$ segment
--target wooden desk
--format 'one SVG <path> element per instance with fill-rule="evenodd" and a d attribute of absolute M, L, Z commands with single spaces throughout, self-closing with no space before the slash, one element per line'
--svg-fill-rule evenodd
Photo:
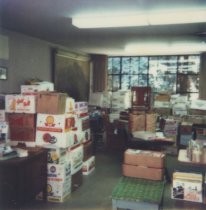
<path fill-rule="evenodd" d="M 46 199 L 47 177 L 47 150 L 39 148 L 34 150 L 30 151 L 28 157 L 16 158 L 0 161 L 0 210 L 2 206 L 14 206 L 19 207 L 29 200 L 34 199 L 37 194 L 42 191 L 44 195 L 44 199 Z"/>
<path fill-rule="evenodd" d="M 127 147 L 130 148 L 136 149 L 151 150 L 156 150 L 158 151 L 165 150 L 166 147 L 171 146 L 175 144 L 175 141 L 173 141 L 165 139 L 160 139 L 146 140 L 134 137 L 131 133 L 128 133 L 127 136 L 128 136 L 127 141 Z"/>

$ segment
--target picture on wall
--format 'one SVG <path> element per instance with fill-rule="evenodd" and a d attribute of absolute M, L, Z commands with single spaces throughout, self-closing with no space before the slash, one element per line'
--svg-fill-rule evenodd
<path fill-rule="evenodd" d="M 7 68 L 2 66 L 0 66 L 0 80 L 6 80 L 7 78 Z"/>

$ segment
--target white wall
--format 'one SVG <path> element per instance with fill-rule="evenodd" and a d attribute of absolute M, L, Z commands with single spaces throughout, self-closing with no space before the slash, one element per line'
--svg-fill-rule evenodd
<path fill-rule="evenodd" d="M 9 54 L 8 71 L 8 80 L 0 80 L 0 93 L 20 93 L 20 85 L 24 83 L 25 80 L 33 78 L 38 78 L 42 80 L 51 81 L 51 59 L 50 44 L 41 40 L 37 39 L 17 33 L 9 31 L 4 31 L 0 30 L 0 34 L 2 34 L 8 37 Z"/>

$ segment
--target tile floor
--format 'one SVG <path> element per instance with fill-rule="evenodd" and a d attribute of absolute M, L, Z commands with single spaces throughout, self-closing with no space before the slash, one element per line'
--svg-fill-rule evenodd
<path fill-rule="evenodd" d="M 38 201 L 32 201 L 26 204 L 19 209 L 16 208 L 10 209 L 5 208 L 1 210 L 112 210 L 112 206 L 111 195 L 113 189 L 116 184 L 121 176 L 121 172 L 122 154 L 118 153 L 97 152 L 95 155 L 96 159 L 96 166 L 95 170 L 92 174 L 83 177 L 83 185 L 74 192 L 71 195 L 64 203 L 54 203 Z M 171 199 L 171 185 L 170 181 L 168 181 L 165 187 L 162 205 L 161 210 L 201 210 L 206 209 L 206 205 L 200 203 L 186 202 Z M 167 174 L 168 180 L 170 180 L 172 172 L 175 170 L 178 164 L 175 156 L 170 156 L 166 158 L 167 170 Z"/>

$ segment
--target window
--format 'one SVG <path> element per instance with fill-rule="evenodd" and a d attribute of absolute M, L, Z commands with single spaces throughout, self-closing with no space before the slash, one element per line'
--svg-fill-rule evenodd
<path fill-rule="evenodd" d="M 199 79 L 200 57 L 199 55 L 182 55 L 178 56 L 141 56 L 119 57 L 108 57 L 108 91 L 127 90 L 134 86 L 150 86 L 154 94 L 164 91 L 169 92 L 173 94 L 179 93 L 183 95 L 187 95 L 189 99 L 193 98 L 198 98 L 199 92 Z"/>

